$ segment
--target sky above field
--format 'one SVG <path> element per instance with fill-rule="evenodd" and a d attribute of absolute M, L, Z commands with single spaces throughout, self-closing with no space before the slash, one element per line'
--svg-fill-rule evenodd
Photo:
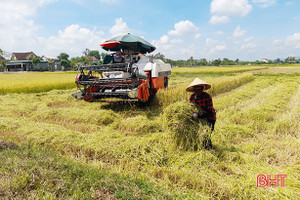
<path fill-rule="evenodd" d="M 155 53 L 159 52 L 172 59 L 186 59 L 192 56 L 197 59 L 204 58 L 209 60 L 220 58 L 247 60 L 260 60 L 264 58 L 274 59 L 279 58 L 284 59 L 289 56 L 300 57 L 300 1 L 296 0 L 194 0 L 187 1 L 179 0 L 152 0 L 148 1 L 140 0 L 0 0 L 0 49 L 9 52 L 25 52 L 32 51 L 39 55 L 57 56 L 62 52 L 68 53 L 71 57 L 82 56 L 82 52 L 86 49 L 103 51 L 99 45 L 106 40 L 118 35 L 129 33 L 141 36 L 157 47 Z"/>

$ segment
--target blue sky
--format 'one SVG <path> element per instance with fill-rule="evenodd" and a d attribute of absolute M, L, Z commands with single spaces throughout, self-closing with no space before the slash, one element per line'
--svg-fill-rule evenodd
<path fill-rule="evenodd" d="M 274 59 L 279 58 L 283 59 L 289 56 L 300 57 L 300 1 L 294 0 L 196 0 L 185 1 L 181 0 L 164 1 L 155 0 L 149 1 L 137 0 L 13 0 L 0 0 L 0 49 L 9 52 L 23 52 L 32 51 L 40 56 L 44 55 L 55 56 L 62 52 L 67 52 L 71 57 L 81 56 L 85 48 L 102 51 L 99 44 L 117 35 L 129 33 L 141 36 L 158 48 L 154 53 L 159 52 L 172 59 L 186 59 L 190 57 L 211 59 L 224 58 L 246 60 L 260 60 L 264 58 Z"/>

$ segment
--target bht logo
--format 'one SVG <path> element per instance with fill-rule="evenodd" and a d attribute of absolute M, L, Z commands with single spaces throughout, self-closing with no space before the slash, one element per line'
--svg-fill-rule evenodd
<path fill-rule="evenodd" d="M 279 179 L 280 181 L 280 187 L 284 187 L 285 186 L 284 183 L 284 179 L 287 178 L 287 174 L 276 174 L 274 179 L 271 178 L 271 175 L 268 174 L 266 177 L 264 174 L 259 174 L 257 177 L 257 187 L 271 187 L 273 182 L 274 186 L 275 187 L 279 187 Z"/>

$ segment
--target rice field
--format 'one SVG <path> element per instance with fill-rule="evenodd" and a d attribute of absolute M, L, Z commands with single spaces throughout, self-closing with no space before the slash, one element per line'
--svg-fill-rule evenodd
<path fill-rule="evenodd" d="M 46 92 L 55 89 L 68 89 L 76 87 L 74 83 L 75 79 L 75 73 L 53 72 L 38 72 L 34 73 L 0 73 L 0 94 L 15 93 L 23 93 L 42 92 Z"/>
<path fill-rule="evenodd" d="M 150 106 L 141 108 L 132 103 L 111 102 L 91 103 L 74 99 L 70 95 L 77 90 L 73 88 L 43 92 L 39 90 L 21 93 L 6 92 L 0 95 L 0 135 L 8 144 L 13 143 L 19 145 L 0 149 L 0 159 L 6 161 L 0 164 L 0 183 L 6 181 L 7 185 L 0 188 L 0 198 L 36 198 L 59 199 L 96 199 L 104 195 L 112 199 L 267 199 L 297 199 L 300 194 L 300 100 L 300 81 L 299 74 L 271 68 L 272 74 L 264 67 L 259 68 L 255 67 L 248 68 L 236 67 L 219 68 L 206 68 L 176 69 L 170 79 L 170 88 L 159 91 Z M 185 93 L 185 88 L 196 76 L 212 84 L 212 89 L 207 91 L 212 95 L 217 115 L 217 120 L 212 137 L 213 149 L 193 151 L 180 148 L 174 143 L 172 134 L 164 126 L 164 117 L 168 109 L 179 102 L 188 102 L 189 94 Z M 257 188 L 256 177 L 260 174 L 288 174 L 284 187 Z M 66 74 L 73 83 L 75 74 Z M 39 167 L 41 160 L 43 168 Z"/>
<path fill-rule="evenodd" d="M 226 66 L 208 67 L 184 67 L 176 68 L 172 69 L 172 73 L 176 75 L 179 74 L 185 76 L 188 74 L 200 74 L 198 73 L 205 74 L 220 74 L 237 73 L 250 71 L 257 70 L 267 69 L 270 67 L 263 66 L 259 66 L 253 65 L 255 66 Z"/>

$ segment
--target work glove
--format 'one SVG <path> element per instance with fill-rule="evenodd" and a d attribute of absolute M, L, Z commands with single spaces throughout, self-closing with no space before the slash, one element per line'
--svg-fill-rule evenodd
<path fill-rule="evenodd" d="M 202 110 L 202 111 L 198 113 L 198 118 L 202 119 L 207 117 L 208 115 L 208 113 L 206 111 Z"/>
<path fill-rule="evenodd" d="M 198 120 L 198 113 L 193 113 L 192 118 L 196 120 L 197 118 Z"/>

